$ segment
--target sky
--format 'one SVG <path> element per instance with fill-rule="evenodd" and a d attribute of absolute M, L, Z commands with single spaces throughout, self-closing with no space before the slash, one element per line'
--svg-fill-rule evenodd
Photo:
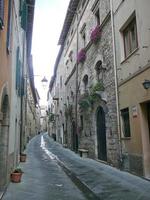
<path fill-rule="evenodd" d="M 35 79 L 35 86 L 37 89 L 39 93 L 41 99 L 40 102 L 41 105 L 46 105 L 47 90 L 48 88 L 43 89 L 41 82 L 42 79 L 45 75 L 48 80 L 48 86 L 51 76 L 53 75 L 53 71 L 55 60 L 57 56 L 58 51 L 60 47 L 57 45 L 58 43 L 59 38 L 63 25 L 68 5 L 70 0 L 36 0 L 34 18 L 32 45 L 33 64 Z"/>

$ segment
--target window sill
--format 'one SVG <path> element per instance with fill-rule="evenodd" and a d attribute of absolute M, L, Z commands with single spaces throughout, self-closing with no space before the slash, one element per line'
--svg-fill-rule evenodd
<path fill-rule="evenodd" d="M 121 63 L 122 64 L 126 62 L 133 54 L 139 50 L 139 47 L 137 47 L 134 51 L 127 56 Z"/>

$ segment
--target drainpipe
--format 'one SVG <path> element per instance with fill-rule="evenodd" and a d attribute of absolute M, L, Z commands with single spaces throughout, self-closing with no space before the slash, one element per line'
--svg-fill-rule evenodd
<path fill-rule="evenodd" d="M 77 47 L 76 52 L 76 97 L 75 112 L 76 126 L 76 133 L 77 137 L 76 135 L 77 138 L 78 134 L 78 88 L 79 90 L 78 85 L 78 63 L 77 59 L 78 51 L 78 14 L 76 10 L 77 24 L 76 30 L 77 34 L 77 39 L 76 37 L 77 41 L 76 40 L 77 44 L 76 49 Z M 77 142 L 78 144 L 77 143 L 75 148 L 78 148 L 79 141 L 77 141 L 75 143 Z M 75 150 L 78 151 L 78 149 Z M 78 139 L 79 140 L 79 136 Z M 76 139 L 75 137 L 75 141 Z"/>
<path fill-rule="evenodd" d="M 114 69 L 115 85 L 115 89 L 116 101 L 117 117 L 117 128 L 119 140 L 119 153 L 120 158 L 119 159 L 121 165 L 122 161 L 122 150 L 121 135 L 120 116 L 119 105 L 118 84 L 117 69 L 116 52 L 115 39 L 115 35 L 114 20 L 113 5 L 113 0 L 110 0 L 110 4 L 111 18 L 112 35 L 113 45 L 113 53 L 114 57 L 113 55 L 114 61 Z"/>
<path fill-rule="evenodd" d="M 24 125 L 24 121 L 23 114 L 24 107 L 23 103 L 24 105 L 23 96 L 21 93 L 21 97 L 20 110 L 20 116 L 21 120 L 19 121 L 21 121 L 20 134 L 20 155 L 24 149 L 23 143 L 24 139 L 23 141 L 24 129 L 24 127 L 23 129 Z M 21 75 L 22 77 L 21 81 L 22 81 L 26 82 L 23 80 L 25 80 L 24 73 L 25 68 L 24 67 L 25 61 L 24 63 L 25 59 L 24 61 L 25 57 L 24 59 L 25 53 L 25 44 L 26 34 L 24 31 L 23 40 L 23 45 L 22 49 L 23 47 L 22 57 L 23 61 L 22 66 L 22 71 Z"/>

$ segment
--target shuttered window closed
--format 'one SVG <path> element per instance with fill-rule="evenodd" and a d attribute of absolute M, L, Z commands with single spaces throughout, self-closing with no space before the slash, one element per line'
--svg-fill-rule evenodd
<path fill-rule="evenodd" d="M 2 30 L 4 27 L 4 0 L 0 0 L 0 29 Z"/>

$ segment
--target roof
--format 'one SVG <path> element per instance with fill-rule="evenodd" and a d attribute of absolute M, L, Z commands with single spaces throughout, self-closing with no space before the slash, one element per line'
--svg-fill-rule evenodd
<path fill-rule="evenodd" d="M 35 0 L 26 0 L 28 12 L 26 13 L 28 13 L 27 20 L 27 34 L 26 32 L 27 36 L 27 54 L 30 55 L 31 51 L 32 38 L 33 24 L 34 16 L 34 12 Z"/>
<path fill-rule="evenodd" d="M 34 78 L 33 65 L 32 56 L 31 54 L 29 58 L 28 56 L 28 65 L 29 69 L 28 67 L 29 71 L 29 77 L 31 89 L 34 101 L 35 104 L 39 103 L 38 102 L 37 95 L 34 82 Z"/>
<path fill-rule="evenodd" d="M 63 45 L 65 40 L 70 27 L 75 14 L 76 14 L 76 10 L 78 6 L 80 0 L 70 0 L 70 1 L 67 11 L 63 26 L 61 33 L 59 38 L 58 45 Z"/>

